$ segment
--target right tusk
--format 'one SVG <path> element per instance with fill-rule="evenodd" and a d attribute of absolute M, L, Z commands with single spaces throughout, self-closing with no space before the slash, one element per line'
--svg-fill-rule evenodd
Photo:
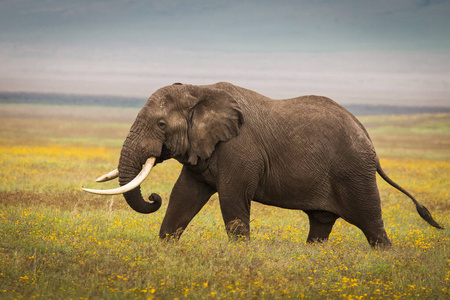
<path fill-rule="evenodd" d="M 156 159 L 155 157 L 150 157 L 146 162 L 143 167 L 140 173 L 131 181 L 127 184 L 118 188 L 107 190 L 99 190 L 83 188 L 81 189 L 90 193 L 102 195 L 111 195 L 122 194 L 131 190 L 139 186 L 145 179 L 149 174 L 155 163 Z M 105 176 L 110 174 L 116 171 L 113 171 L 103 176 Z M 102 175 L 99 179 L 103 177 Z"/>
<path fill-rule="evenodd" d="M 119 176 L 119 172 L 118 169 L 116 169 L 106 174 L 101 176 L 94 181 L 98 182 L 104 182 L 117 178 Z"/>

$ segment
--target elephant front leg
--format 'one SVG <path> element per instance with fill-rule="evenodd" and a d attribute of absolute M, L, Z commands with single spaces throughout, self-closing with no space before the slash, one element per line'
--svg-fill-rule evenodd
<path fill-rule="evenodd" d="M 227 194 L 226 196 L 222 196 L 219 192 L 219 198 L 220 206 L 228 237 L 232 240 L 245 239 L 249 239 L 250 235 L 250 200 L 246 198 L 244 194 L 240 195 L 233 196 L 233 194 Z"/>
<path fill-rule="evenodd" d="M 206 204 L 209 199 L 216 191 L 211 187 L 205 183 L 194 178 L 189 170 L 185 167 L 184 167 L 172 191 L 167 209 L 160 231 L 159 235 L 162 240 L 171 239 L 177 240 L 181 235 L 192 219 L 201 209 Z"/>

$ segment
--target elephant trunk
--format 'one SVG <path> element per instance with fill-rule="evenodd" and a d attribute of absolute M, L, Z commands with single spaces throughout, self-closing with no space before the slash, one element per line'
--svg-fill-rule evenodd
<path fill-rule="evenodd" d="M 95 194 L 108 195 L 123 194 L 125 199 L 131 208 L 140 213 L 148 214 L 157 211 L 161 205 L 161 197 L 156 194 L 151 194 L 148 201 L 144 200 L 141 193 L 140 185 L 149 174 L 156 162 L 160 157 L 163 146 L 157 143 L 149 144 L 145 144 L 140 137 L 142 135 L 141 122 L 136 121 L 133 125 L 128 136 L 123 145 L 121 152 L 118 169 L 110 172 L 98 178 L 96 182 L 104 182 L 119 177 L 119 181 L 120 187 L 108 190 L 102 190 L 83 188 L 84 191 Z M 151 148 L 149 145 L 155 145 Z"/>
<path fill-rule="evenodd" d="M 124 186 L 132 181 L 140 174 L 142 169 L 142 165 L 139 159 L 134 158 L 133 152 L 129 148 L 124 145 L 122 149 L 118 167 L 119 173 L 119 182 L 120 186 Z M 148 214 L 157 211 L 160 207 L 162 202 L 160 196 L 156 194 L 152 194 L 149 198 L 149 201 L 145 201 L 141 193 L 140 184 L 137 187 L 123 194 L 125 199 L 131 208 L 140 213 Z M 149 166 L 150 168 L 153 166 Z"/>

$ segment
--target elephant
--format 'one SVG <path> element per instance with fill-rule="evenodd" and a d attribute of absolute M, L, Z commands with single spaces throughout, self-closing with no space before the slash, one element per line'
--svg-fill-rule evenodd
<path fill-rule="evenodd" d="M 160 240 L 178 239 L 193 218 L 217 191 L 225 229 L 230 239 L 248 239 L 250 235 L 250 213 L 252 201 L 281 208 L 301 210 L 307 214 L 310 226 L 307 243 L 327 241 L 336 219 L 341 218 L 361 229 L 371 247 L 389 247 L 391 244 L 384 227 L 379 193 L 376 180 L 376 172 L 392 186 L 405 194 L 413 201 L 420 216 L 432 226 L 443 229 L 433 218 L 428 210 L 409 193 L 388 177 L 381 167 L 380 162 L 368 133 L 355 116 L 331 99 L 321 96 L 311 95 L 282 100 L 274 100 L 250 90 L 224 82 L 199 86 L 179 83 L 161 88 L 152 94 L 137 116 L 123 144 L 117 169 L 98 178 L 99 182 L 119 178 L 120 187 L 110 190 L 83 189 L 88 192 L 100 194 L 122 194 L 131 208 L 145 214 L 157 211 L 161 205 L 161 197 L 153 192 L 147 201 L 142 197 L 140 185 L 150 172 L 153 166 L 173 157 L 184 166 L 173 188 L 159 234 Z"/>

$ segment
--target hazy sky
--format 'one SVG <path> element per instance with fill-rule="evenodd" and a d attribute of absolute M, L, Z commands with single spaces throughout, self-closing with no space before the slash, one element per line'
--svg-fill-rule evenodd
<path fill-rule="evenodd" d="M 157 88 L 177 82 L 200 84 L 228 81 L 274 98 L 285 98 L 308 94 L 319 94 L 331 97 L 342 103 L 359 103 L 413 105 L 450 105 L 450 0 L 362 0 L 260 1 L 191 0 L 139 1 L 115 0 L 111 1 L 21 0 L 0 0 L 0 91 L 17 91 L 123 95 L 148 98 Z"/>

